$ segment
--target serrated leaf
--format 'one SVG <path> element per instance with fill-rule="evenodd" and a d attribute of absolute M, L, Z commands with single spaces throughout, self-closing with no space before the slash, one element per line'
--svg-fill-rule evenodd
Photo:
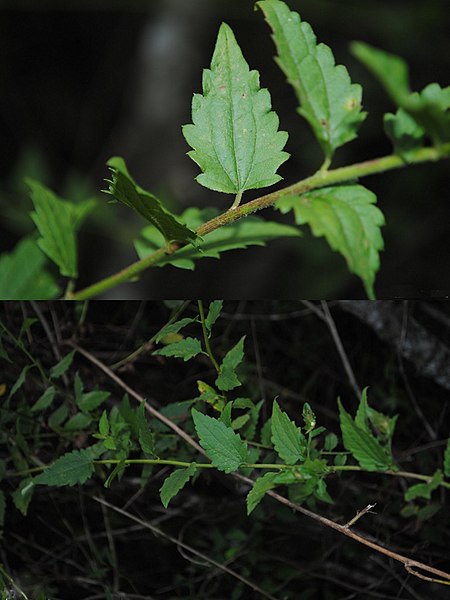
<path fill-rule="evenodd" d="M 223 306 L 223 300 L 214 300 L 209 304 L 208 313 L 205 319 L 205 326 L 208 332 L 211 333 L 212 328 L 220 314 Z"/>
<path fill-rule="evenodd" d="M 31 197 L 35 210 L 30 215 L 40 233 L 40 237 L 37 242 L 42 251 L 58 266 L 62 275 L 73 278 L 77 278 L 77 249 L 76 234 L 83 220 L 96 204 L 95 200 L 87 200 L 79 205 L 61 199 L 49 189 L 40 183 L 31 179 L 26 179 L 27 184 L 31 191 Z"/>
<path fill-rule="evenodd" d="M 221 391 L 229 391 L 241 385 L 241 383 L 237 376 L 235 371 L 238 365 L 242 362 L 244 355 L 244 346 L 245 336 L 243 336 L 235 346 L 227 352 L 220 366 L 219 374 L 215 382 L 218 387 Z"/>
<path fill-rule="evenodd" d="M 30 365 L 26 365 L 21 371 L 18 378 L 12 387 L 9 394 L 8 399 L 12 398 L 15 394 L 23 385 L 26 379 L 27 374 L 29 370 L 30 370 L 32 366 Z"/>
<path fill-rule="evenodd" d="M 155 339 L 155 342 L 158 343 L 164 338 L 170 334 L 174 334 L 178 333 L 181 329 L 197 320 L 193 318 L 183 318 L 183 319 L 167 325 L 162 328 L 158 333 Z"/>
<path fill-rule="evenodd" d="M 395 115 L 387 112 L 384 116 L 384 129 L 386 134 L 392 142 L 395 153 L 402 157 L 405 162 L 409 162 L 414 155 L 415 150 L 422 146 L 425 132 L 421 126 L 403 109 L 399 108 Z"/>
<path fill-rule="evenodd" d="M 284 2 L 277 0 L 265 0 L 257 2 L 273 32 L 272 37 L 279 53 L 276 61 L 285 74 L 289 83 L 293 86 L 300 104 L 299 112 L 309 123 L 324 152 L 326 158 L 330 159 L 337 148 L 356 137 L 358 127 L 365 118 L 367 113 L 361 111 L 362 87 L 357 84 L 352 84 L 347 69 L 342 65 L 336 65 L 331 49 L 323 43 L 317 44 L 315 35 L 310 25 L 302 21 L 299 14 L 290 10 Z"/>
<path fill-rule="evenodd" d="M 91 416 L 86 414 L 78 413 L 72 416 L 71 416 L 69 420 L 65 423 L 64 428 L 65 431 L 81 431 L 89 426 L 93 420 Z"/>
<path fill-rule="evenodd" d="M 444 474 L 446 477 L 450 477 L 450 438 L 448 438 L 447 445 L 444 454 Z"/>
<path fill-rule="evenodd" d="M 407 112 L 428 134 L 436 145 L 450 141 L 450 115 L 448 111 L 450 107 L 450 87 L 443 88 L 437 83 L 428 84 L 421 92 L 411 92 L 409 80 L 408 66 L 402 58 L 371 46 L 362 42 L 354 42 L 351 47 L 353 53 L 374 75 L 380 82 L 396 104 Z"/>
<path fill-rule="evenodd" d="M 106 410 L 103 410 L 102 414 L 99 420 L 99 431 L 100 435 L 105 437 L 109 435 L 109 429 L 110 429 L 108 417 Z"/>
<path fill-rule="evenodd" d="M 429 482 L 416 484 L 409 487 L 404 496 L 405 501 L 410 501 L 416 498 L 424 498 L 430 500 L 432 492 L 439 487 L 442 482 L 442 472 L 438 470 L 435 473 L 432 478 Z"/>
<path fill-rule="evenodd" d="M 368 425 L 369 415 L 369 411 L 367 401 L 367 393 L 368 387 L 365 387 L 362 391 L 360 401 L 355 417 L 355 425 L 368 433 L 371 433 Z"/>
<path fill-rule="evenodd" d="M 58 378 L 64 374 L 72 364 L 73 358 L 76 351 L 74 349 L 64 357 L 55 365 L 50 369 L 50 379 L 54 379 Z"/>
<path fill-rule="evenodd" d="M 195 473 L 197 469 L 196 464 L 192 464 L 186 468 L 177 469 L 170 474 L 165 480 L 160 490 L 160 497 L 164 508 L 167 508 L 172 498 L 176 496 Z"/>
<path fill-rule="evenodd" d="M 331 247 L 343 255 L 350 271 L 359 276 L 363 281 L 368 297 L 374 299 L 373 283 L 380 264 L 379 251 L 383 249 L 384 244 L 380 229 L 385 222 L 383 214 L 375 205 L 376 197 L 373 193 L 360 185 L 343 185 L 315 190 L 298 197 L 287 197 L 277 202 L 275 206 L 284 214 L 293 208 L 297 224 L 310 224 L 313 235 L 317 237 L 324 236 Z"/>
<path fill-rule="evenodd" d="M 288 137 L 286 132 L 278 131 L 279 119 L 275 112 L 271 110 L 271 99 L 268 90 L 259 88 L 259 72 L 250 70 L 232 31 L 226 23 L 221 24 L 210 68 L 203 71 L 203 95 L 194 94 L 192 105 L 193 124 L 183 125 L 183 133 L 186 140 L 193 149 L 188 154 L 200 167 L 203 172 L 195 179 L 202 185 L 213 190 L 227 193 L 240 194 L 245 190 L 266 187 L 280 181 L 281 177 L 276 174 L 277 169 L 290 155 L 283 151 Z"/>
<path fill-rule="evenodd" d="M 216 468 L 226 473 L 230 473 L 237 470 L 241 464 L 247 462 L 248 458 L 248 452 L 246 443 L 230 428 L 220 421 L 212 418 L 198 411 L 193 408 L 191 412 L 197 434 L 200 440 L 200 444 L 206 452 L 212 463 Z"/>
<path fill-rule="evenodd" d="M 186 242 L 196 240 L 196 234 L 177 220 L 177 218 L 164 208 L 159 199 L 155 196 L 141 188 L 132 178 L 129 173 L 124 160 L 120 157 L 113 157 L 106 162 L 112 173 L 112 180 L 107 182 L 110 183 L 108 192 L 117 200 L 136 211 L 158 229 L 164 237 L 167 242 L 175 241 Z"/>
<path fill-rule="evenodd" d="M 340 423 L 343 439 L 344 447 L 351 452 L 354 458 L 358 461 L 362 468 L 368 471 L 386 470 L 392 467 L 392 460 L 387 451 L 383 448 L 375 437 L 370 433 L 358 427 L 350 416 L 345 410 L 340 400 L 338 400 Z"/>
<path fill-rule="evenodd" d="M 10 253 L 4 253 L 0 255 L 0 300 L 27 300 L 31 298 L 38 300 L 45 300 L 57 297 L 60 290 L 50 274 L 45 269 L 47 262 L 46 258 L 33 239 L 29 238 L 23 238 Z"/>
<path fill-rule="evenodd" d="M 86 393 L 83 393 L 79 399 L 76 402 L 80 409 L 87 412 L 92 411 L 99 407 L 110 395 L 110 392 L 104 391 L 94 390 Z"/>
<path fill-rule="evenodd" d="M 60 457 L 51 465 L 46 468 L 41 474 L 34 478 L 33 482 L 38 485 L 61 486 L 71 486 L 78 483 L 83 484 L 92 474 L 94 470 L 93 458 L 84 450 L 75 450 Z"/>
<path fill-rule="evenodd" d="M 55 390 L 54 386 L 50 386 L 50 387 L 46 389 L 36 402 L 31 408 L 32 412 L 44 410 L 50 406 L 55 396 Z"/>
<path fill-rule="evenodd" d="M 200 341 L 196 338 L 187 337 L 187 338 L 181 340 L 170 344 L 160 349 L 153 352 L 153 355 L 182 358 L 185 362 L 203 352 Z"/>
<path fill-rule="evenodd" d="M 276 451 L 282 460 L 289 464 L 295 464 L 300 461 L 305 459 L 306 449 L 306 441 L 300 429 L 294 422 L 290 420 L 288 415 L 280 409 L 276 399 L 273 404 L 273 408 L 271 422 L 271 439 Z"/>
<path fill-rule="evenodd" d="M 256 216 L 249 216 L 231 224 L 217 229 L 206 235 L 202 240 L 198 239 L 195 246 L 184 246 L 173 255 L 165 257 L 156 264 L 161 267 L 168 264 L 180 268 L 192 270 L 195 268 L 195 261 L 204 258 L 219 258 L 222 252 L 254 246 L 265 246 L 268 241 L 285 237 L 300 237 L 301 233 L 297 228 L 279 223 L 266 221 Z M 135 248 L 139 258 L 143 258 L 161 247 L 163 240 L 158 231 L 153 227 L 146 227 L 141 232 L 141 237 L 135 241 Z M 191 223 L 194 228 L 219 214 L 216 209 L 205 209 L 191 208 L 186 210 L 180 218 L 187 224 Z"/>
<path fill-rule="evenodd" d="M 246 501 L 247 507 L 247 515 L 250 515 L 257 505 L 260 503 L 266 492 L 276 487 L 275 476 L 276 478 L 277 473 L 273 472 L 268 472 L 262 476 L 258 477 L 254 483 L 252 488 L 247 495 Z"/>
<path fill-rule="evenodd" d="M 144 409 L 145 410 L 144 404 L 141 404 L 136 412 L 136 419 L 138 427 L 138 438 L 140 446 L 143 452 L 147 454 L 155 456 L 155 447 L 153 434 L 151 430 L 150 431 L 150 426 L 145 417 Z"/>

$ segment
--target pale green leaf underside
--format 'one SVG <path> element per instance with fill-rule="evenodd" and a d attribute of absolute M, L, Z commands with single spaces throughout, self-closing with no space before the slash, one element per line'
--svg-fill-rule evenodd
<path fill-rule="evenodd" d="M 77 252 L 76 233 L 82 221 L 94 207 L 96 203 L 92 200 L 87 200 L 79 204 L 75 204 L 61 199 L 49 189 L 35 180 L 27 179 L 26 182 L 31 191 L 31 197 L 35 210 L 30 214 L 41 236 L 37 242 L 42 251 L 58 266 L 62 275 L 73 278 L 77 278 Z"/>
<path fill-rule="evenodd" d="M 375 206 L 376 198 L 374 194 L 360 185 L 344 185 L 319 189 L 305 194 L 299 197 L 288 197 L 277 202 L 276 206 L 283 214 L 293 209 L 297 224 L 309 224 L 313 234 L 317 237 L 324 236 L 331 247 L 342 254 L 347 262 L 349 269 L 363 280 L 369 298 L 374 298 L 373 283 L 380 264 L 379 252 L 384 246 L 380 228 L 385 223 L 383 213 Z"/>
<path fill-rule="evenodd" d="M 268 90 L 259 88 L 259 72 L 250 70 L 232 31 L 224 22 L 220 28 L 210 68 L 203 71 L 203 95 L 194 94 L 192 105 L 193 124 L 183 125 L 183 133 L 186 140 L 193 149 L 188 154 L 200 167 L 203 173 L 196 178 L 201 185 L 216 191 L 237 194 L 249 189 L 266 187 L 279 181 L 281 177 L 276 174 L 277 169 L 290 155 L 283 151 L 288 137 L 286 132 L 278 131 L 279 119 L 275 112 L 271 110 L 271 99 Z"/>
<path fill-rule="evenodd" d="M 288 464 L 294 464 L 305 458 L 305 439 L 299 428 L 291 421 L 286 413 L 280 409 L 277 401 L 274 401 L 271 423 L 271 429 L 272 433 L 271 440 L 280 458 Z"/>
<path fill-rule="evenodd" d="M 160 490 L 160 497 L 164 508 L 167 508 L 172 498 L 176 496 L 195 473 L 196 469 L 195 464 L 191 464 L 188 468 L 175 469 L 165 480 Z"/>
<path fill-rule="evenodd" d="M 45 271 L 47 260 L 35 241 L 30 238 L 23 238 L 10 253 L 4 253 L 0 255 L 0 300 L 45 300 L 55 298 L 60 291 L 50 274 Z"/>
<path fill-rule="evenodd" d="M 93 460 L 90 454 L 84 449 L 79 451 L 73 451 L 64 455 L 58 459 L 51 465 L 44 470 L 41 474 L 34 478 L 33 482 L 37 484 L 53 486 L 71 486 L 78 483 L 83 484 L 92 474 L 94 470 Z"/>
<path fill-rule="evenodd" d="M 414 151 L 422 146 L 425 133 L 424 129 L 403 109 L 399 108 L 395 115 L 387 112 L 384 116 L 384 129 L 386 134 L 393 144 L 395 153 L 402 157 L 407 163 L 414 154 Z"/>
<path fill-rule="evenodd" d="M 387 452 L 373 435 L 362 429 L 355 424 L 353 420 L 343 407 L 342 403 L 338 400 L 340 423 L 343 439 L 344 446 L 353 456 L 359 463 L 363 469 L 370 471 L 379 470 L 386 470 L 390 468 L 391 464 L 391 460 Z"/>
<path fill-rule="evenodd" d="M 300 104 L 299 112 L 309 123 L 327 158 L 330 159 L 336 149 L 356 137 L 359 125 L 366 118 L 366 113 L 361 112 L 362 87 L 357 84 L 352 84 L 347 69 L 342 65 L 336 65 L 331 49 L 323 43 L 317 45 L 316 37 L 309 24 L 301 21 L 299 14 L 290 10 L 284 2 L 277 0 L 264 0 L 257 3 L 273 31 L 273 37 L 278 53 L 276 61 L 285 74 L 288 81 L 293 87 Z"/>
<path fill-rule="evenodd" d="M 201 445 L 211 460 L 212 464 L 219 470 L 229 473 L 237 470 L 241 464 L 247 462 L 248 458 L 248 452 L 246 443 L 230 428 L 220 421 L 212 418 L 192 408 L 192 415 L 197 433 L 199 437 Z"/>
<path fill-rule="evenodd" d="M 157 355 L 171 357 L 182 358 L 185 362 L 203 352 L 200 342 L 197 338 L 188 337 L 181 340 L 170 344 L 160 349 L 153 352 L 154 355 Z"/>
<path fill-rule="evenodd" d="M 260 502 L 266 493 L 268 491 L 276 486 L 275 477 L 276 479 L 277 473 L 275 472 L 269 472 L 257 478 L 252 488 L 248 494 L 246 499 L 247 507 L 247 514 L 250 515 L 251 513 Z"/>
<path fill-rule="evenodd" d="M 256 216 L 249 216 L 226 226 L 221 227 L 205 236 L 203 240 L 198 238 L 195 246 L 186 246 L 177 251 L 174 255 L 165 256 L 157 265 L 162 266 L 169 264 L 175 267 L 192 270 L 195 268 L 195 261 L 204 258 L 219 258 L 222 252 L 254 246 L 265 246 L 268 241 L 285 237 L 300 237 L 301 233 L 298 228 L 274 222 L 266 221 Z M 135 248 L 139 258 L 143 258 L 161 247 L 162 239 L 158 231 L 153 227 L 146 227 L 141 232 L 141 238 L 135 241 Z M 183 213 L 182 218 L 187 225 L 195 228 L 219 213 L 214 209 L 207 209 L 189 208 Z"/>
<path fill-rule="evenodd" d="M 181 223 L 168 211 L 163 207 L 159 199 L 136 184 L 129 173 L 124 160 L 120 157 L 113 157 L 106 162 L 112 173 L 112 180 L 108 182 L 110 183 L 108 192 L 116 199 L 137 212 L 159 230 L 167 242 L 174 241 L 178 241 L 182 242 L 195 240 L 196 234 Z"/>

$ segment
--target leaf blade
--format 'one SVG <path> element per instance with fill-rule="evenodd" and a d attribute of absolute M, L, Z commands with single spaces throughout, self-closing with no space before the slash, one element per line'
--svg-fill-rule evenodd
<path fill-rule="evenodd" d="M 195 428 L 199 437 L 201 445 L 211 460 L 212 464 L 218 469 L 226 473 L 230 473 L 237 470 L 241 464 L 246 462 L 248 457 L 248 452 L 246 443 L 230 428 L 220 421 L 212 418 L 200 412 L 193 408 L 191 412 L 194 422 Z"/>
<path fill-rule="evenodd" d="M 170 502 L 183 488 L 195 473 L 197 469 L 196 464 L 192 464 L 186 468 L 177 469 L 170 474 L 165 480 L 160 490 L 160 497 L 164 508 L 167 508 Z"/>
<path fill-rule="evenodd" d="M 230 27 L 223 22 L 219 30 L 210 68 L 205 69 L 203 75 L 203 95 L 195 94 L 192 103 L 192 115 L 193 123 L 183 126 L 183 136 L 193 149 L 187 154 L 200 166 L 202 173 L 195 178 L 202 185 L 210 189 L 227 193 L 239 194 L 246 190 L 270 186 L 282 178 L 276 174 L 277 168 L 290 157 L 283 149 L 287 140 L 287 132 L 278 131 L 279 120 L 275 112 L 271 110 L 270 92 L 259 87 L 259 72 L 250 70 Z"/>
<path fill-rule="evenodd" d="M 243 336 L 236 345 L 227 352 L 220 366 L 219 374 L 215 382 L 218 388 L 222 391 L 229 391 L 241 385 L 241 383 L 235 372 L 238 365 L 242 362 L 244 355 L 244 346 L 245 336 Z"/>
<path fill-rule="evenodd" d="M 86 450 L 75 450 L 62 456 L 49 466 L 39 475 L 32 480 L 34 484 L 54 486 L 72 486 L 78 483 L 83 484 L 92 474 L 94 470 L 93 459 Z"/>
<path fill-rule="evenodd" d="M 305 459 L 306 441 L 299 428 L 291 421 L 286 413 L 279 408 L 278 401 L 274 400 L 273 407 L 271 425 L 272 434 L 271 439 L 280 458 L 288 464 L 294 464 Z"/>

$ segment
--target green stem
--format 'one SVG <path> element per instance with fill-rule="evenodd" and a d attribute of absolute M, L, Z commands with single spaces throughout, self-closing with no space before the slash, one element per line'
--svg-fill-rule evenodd
<path fill-rule="evenodd" d="M 412 153 L 407 164 L 402 158 L 394 154 L 331 170 L 322 169 L 313 175 L 292 185 L 263 196 L 239 206 L 233 208 L 203 224 L 196 231 L 198 236 L 203 237 L 219 228 L 232 223 L 248 215 L 271 206 L 283 197 L 304 194 L 315 189 L 356 180 L 362 177 L 395 169 L 409 165 L 438 160 L 450 157 L 450 142 L 437 148 L 421 148 Z M 157 264 L 168 255 L 173 254 L 188 243 L 172 242 L 120 271 L 77 292 L 67 292 L 65 299 L 72 300 L 80 300 L 89 299 L 100 295 L 108 290 L 132 279 L 151 267 Z"/>
<path fill-rule="evenodd" d="M 208 334 L 205 321 L 205 317 L 203 303 L 201 300 L 198 300 L 198 305 L 201 322 L 205 347 L 207 353 L 217 373 L 220 373 L 220 369 L 218 364 L 216 360 L 213 355 L 209 340 Z"/>
<path fill-rule="evenodd" d="M 428 483 L 432 481 L 433 477 L 429 475 L 425 475 L 417 473 L 404 471 L 379 470 L 375 471 L 372 471 L 381 474 L 386 474 L 392 476 L 402 477 L 420 480 Z M 346 465 L 342 466 L 332 466 L 330 467 L 333 472 L 342 471 L 356 471 L 369 472 L 356 465 Z M 443 481 L 439 484 L 443 487 L 450 489 L 450 483 Z"/>
<path fill-rule="evenodd" d="M 44 383 L 48 383 L 48 378 L 42 366 L 39 361 L 34 358 L 27 349 L 21 340 L 14 335 L 4 324 L 1 320 L 0 322 L 0 329 L 4 331 L 14 342 L 19 349 L 24 353 L 31 362 L 38 370 L 44 382 Z"/>

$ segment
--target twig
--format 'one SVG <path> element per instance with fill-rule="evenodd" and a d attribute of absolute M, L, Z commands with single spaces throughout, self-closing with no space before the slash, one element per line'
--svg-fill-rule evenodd
<path fill-rule="evenodd" d="M 375 507 L 376 503 L 372 504 L 369 504 L 364 508 L 362 510 L 358 511 L 356 515 L 344 525 L 344 527 L 349 528 L 355 523 L 364 515 L 372 511 L 370 510 Z"/>
<path fill-rule="evenodd" d="M 390 550 L 354 532 L 349 528 L 298 505 L 270 489 L 267 494 L 282 504 L 350 538 L 359 543 L 364 545 L 401 563 L 408 572 L 422 579 L 436 583 L 450 586 L 450 574 Z M 207 456 L 205 452 L 193 438 L 147 403 L 142 396 L 133 390 L 105 365 L 91 354 L 72 342 L 67 343 L 103 371 L 121 387 L 137 400 L 144 403 L 147 410 L 179 435 L 190 445 L 198 450 L 203 456 Z M 235 472 L 231 476 L 252 486 L 255 484 L 254 480 Z M 427 578 L 414 569 L 418 569 L 436 576 Z"/>

